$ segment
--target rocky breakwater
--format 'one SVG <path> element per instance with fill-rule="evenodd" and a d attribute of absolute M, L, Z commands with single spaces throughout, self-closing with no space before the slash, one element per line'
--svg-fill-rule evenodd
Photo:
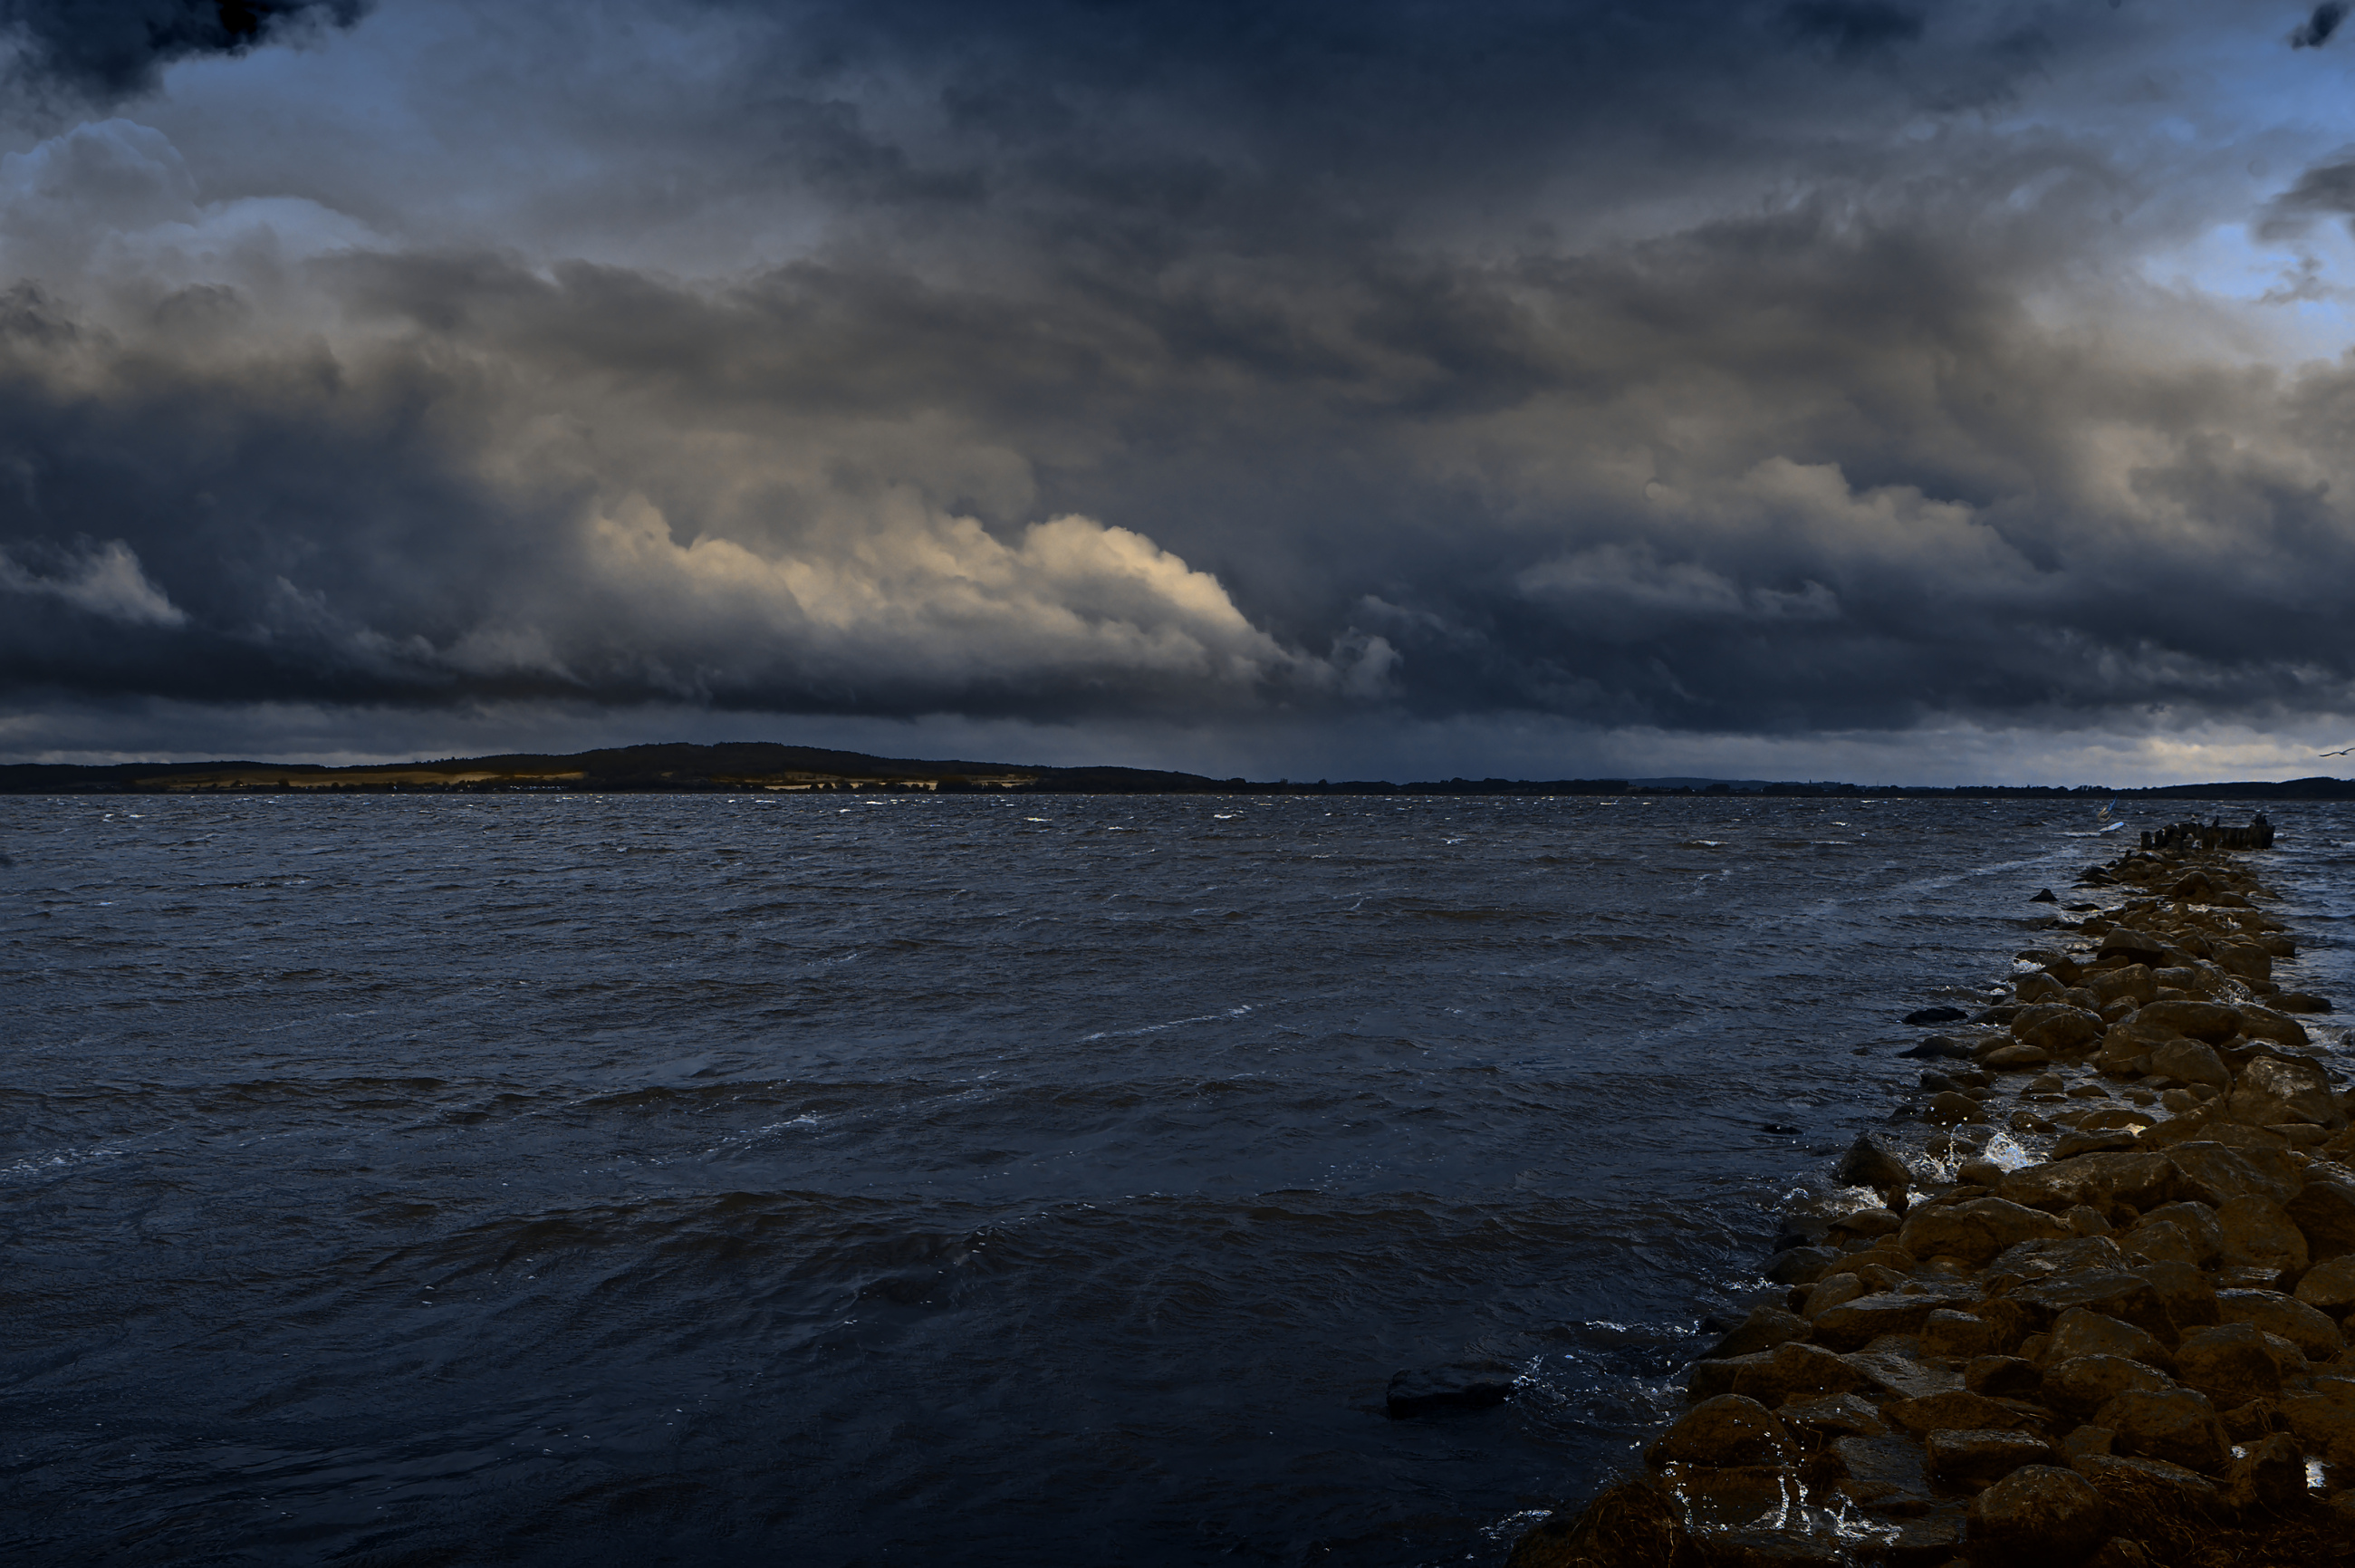
<path fill-rule="evenodd" d="M 1688 1371 L 1689 1411 L 1646 1449 L 1646 1466 L 1577 1512 L 1559 1511 L 1519 1540 L 1512 1568 L 1692 1568 L 1756 1564 L 2095 1565 L 2320 1564 L 2355 1563 L 2355 1142 L 2335 1042 L 2318 1043 L 2296 1016 L 2330 1004 L 2276 987 L 2272 965 L 2296 952 L 2247 870 L 2222 855 L 2180 846 L 2090 869 L 2080 880 L 2105 901 L 2056 948 L 2020 955 L 2013 1001 L 1908 1051 L 1934 1064 L 1895 1135 L 1859 1138 L 1836 1174 L 1846 1194 L 1785 1220 L 1784 1244 L 1764 1273 L 1780 1289 Z"/>

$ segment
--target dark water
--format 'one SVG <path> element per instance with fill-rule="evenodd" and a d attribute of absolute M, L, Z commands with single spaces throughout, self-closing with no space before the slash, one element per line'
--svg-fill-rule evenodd
<path fill-rule="evenodd" d="M 2037 907 L 2022 899 L 2092 857 L 2090 810 L 1976 805 L 1420 800 L 511 798 L 0 800 L 1 1087 L 0 1552 L 59 1563 L 1495 1563 L 1523 1511 L 1590 1488 L 1625 1460 L 1710 1311 L 1743 1301 L 1778 1202 L 1912 1081 L 1894 1014 L 2001 977 Z M 1513 1404 L 1443 1420 L 1386 1420 L 1389 1374 L 1471 1353 L 1529 1370 Z M 2349 818 L 2284 811 L 2285 871 L 2320 909 L 2347 883 Z M 2332 906 L 2311 969 L 2336 974 Z"/>

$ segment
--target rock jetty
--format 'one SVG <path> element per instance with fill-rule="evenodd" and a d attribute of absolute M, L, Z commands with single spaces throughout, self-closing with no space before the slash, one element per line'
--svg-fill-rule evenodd
<path fill-rule="evenodd" d="M 1923 1042 L 1921 1092 L 1898 1118 L 1913 1136 L 1860 1137 L 1835 1173 L 1846 1195 L 1789 1218 L 1764 1277 L 1787 1293 L 1759 1307 L 1688 1370 L 1688 1411 L 1645 1450 L 1645 1465 L 1578 1511 L 1558 1511 L 1518 1540 L 1511 1568 L 1721 1568 L 1880 1563 L 1944 1568 L 2203 1568 L 2222 1564 L 2355 1564 L 2355 1135 L 2335 1052 L 2299 1021 L 2331 1004 L 2277 986 L 2272 967 L 2296 951 L 2256 880 L 2229 848 L 2272 838 L 2263 830 L 2174 829 L 2078 879 L 2105 901 L 2015 965 L 2014 998 Z"/>

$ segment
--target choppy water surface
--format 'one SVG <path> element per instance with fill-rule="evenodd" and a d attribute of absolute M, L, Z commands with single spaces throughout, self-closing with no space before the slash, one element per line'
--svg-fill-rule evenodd
<path fill-rule="evenodd" d="M 485 797 L 0 800 L 1 1083 L 0 1548 L 21 1561 L 128 1563 L 1423 1563 L 1499 1561 L 1520 1512 L 1590 1488 L 1625 1460 L 1709 1310 L 1742 1301 L 1779 1201 L 1913 1079 L 1896 1015 L 2005 974 L 2036 891 L 2103 851 L 2076 809 L 1987 803 Z M 2316 952 L 2284 979 L 2331 989 L 2355 815 L 2285 807 L 2279 877 L 2316 907 Z M 1504 1356 L 1529 1369 L 1513 1404 L 1442 1420 L 1386 1420 L 1390 1373 L 1470 1355 Z"/>

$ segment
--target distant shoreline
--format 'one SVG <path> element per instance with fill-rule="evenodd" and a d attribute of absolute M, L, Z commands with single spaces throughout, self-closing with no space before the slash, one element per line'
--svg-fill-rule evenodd
<path fill-rule="evenodd" d="M 2314 777 L 2285 782 L 2244 781 L 2120 789 L 2104 785 L 1868 785 L 1839 782 L 1672 779 L 1438 780 L 1423 782 L 1219 779 L 1180 772 L 1110 767 L 1047 767 L 992 763 L 899 759 L 763 742 L 655 744 L 559 755 L 518 753 L 346 767 L 236 761 L 85 765 L 37 763 L 0 765 L 0 795 L 497 794 L 811 793 L 1037 795 L 1194 795 L 1753 798 L 2029 799 L 2091 803 L 2119 799 L 2264 801 L 2355 799 L 2355 779 Z"/>

